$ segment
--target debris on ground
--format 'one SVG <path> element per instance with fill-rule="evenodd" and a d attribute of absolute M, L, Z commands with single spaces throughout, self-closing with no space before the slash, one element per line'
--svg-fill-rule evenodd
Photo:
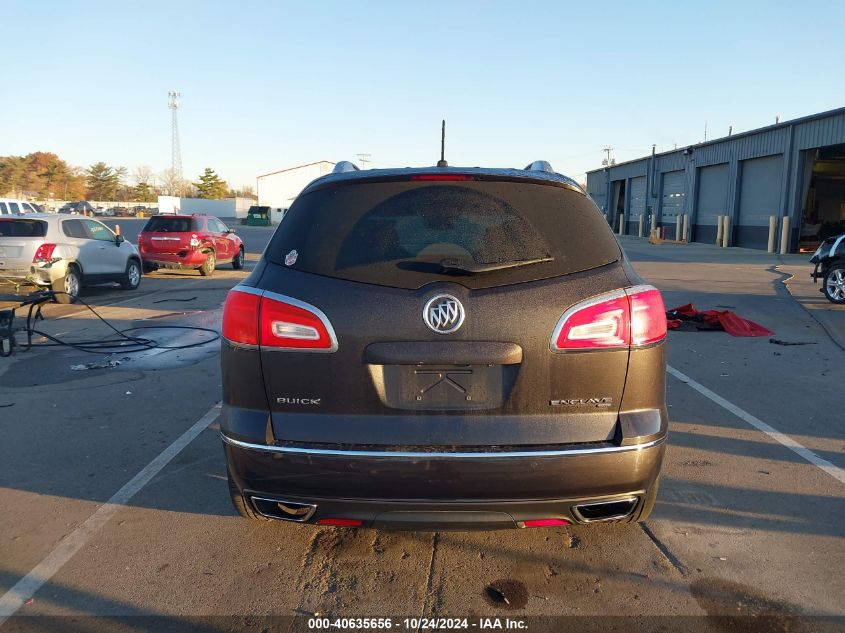
<path fill-rule="evenodd" d="M 674 329 L 690 331 L 722 330 L 735 337 L 752 337 L 771 336 L 775 333 L 752 321 L 746 319 L 729 310 L 714 310 L 698 311 L 692 303 L 666 311 L 668 329 Z"/>
<path fill-rule="evenodd" d="M 96 361 L 88 363 L 74 365 L 70 366 L 70 370 L 75 371 L 92 370 L 97 369 L 114 368 L 131 359 L 127 356 L 120 359 L 106 359 L 102 361 Z"/>
<path fill-rule="evenodd" d="M 810 342 L 801 342 L 787 341 L 774 338 L 770 338 L 769 342 L 773 344 L 785 346 L 792 346 L 811 345 L 818 343 L 814 341 Z"/>
<path fill-rule="evenodd" d="M 167 298 L 151 302 L 154 304 L 158 304 L 166 302 L 188 302 L 198 299 L 194 296 L 189 298 Z"/>
<path fill-rule="evenodd" d="M 484 596 L 489 604 L 496 607 L 510 610 L 523 609 L 527 603 L 529 596 L 527 588 L 522 582 L 509 579 L 500 579 L 488 585 L 485 589 Z"/>

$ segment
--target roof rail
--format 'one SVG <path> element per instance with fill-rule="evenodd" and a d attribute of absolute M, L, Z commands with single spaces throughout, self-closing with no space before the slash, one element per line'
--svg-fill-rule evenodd
<path fill-rule="evenodd" d="M 333 174 L 342 173 L 348 172 L 359 171 L 359 168 L 353 163 L 349 161 L 339 161 L 334 167 L 332 171 Z"/>
<path fill-rule="evenodd" d="M 552 167 L 549 162 L 543 160 L 539 160 L 531 163 L 527 166 L 525 168 L 526 171 L 541 171 L 549 173 L 556 173 Z"/>

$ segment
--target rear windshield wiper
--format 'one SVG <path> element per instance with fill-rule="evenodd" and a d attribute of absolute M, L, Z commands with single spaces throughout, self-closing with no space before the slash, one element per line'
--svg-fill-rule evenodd
<path fill-rule="evenodd" d="M 397 264 L 400 268 L 422 272 L 429 272 L 450 274 L 481 274 L 554 261 L 554 257 L 547 257 L 505 262 L 497 262 L 485 264 L 480 264 L 449 258 L 443 259 L 436 263 L 416 260 L 404 260 Z"/>

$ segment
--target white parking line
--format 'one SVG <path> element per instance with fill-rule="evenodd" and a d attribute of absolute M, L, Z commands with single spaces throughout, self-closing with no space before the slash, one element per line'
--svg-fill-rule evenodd
<path fill-rule="evenodd" d="M 731 413 L 772 438 L 836 479 L 841 483 L 845 484 L 845 471 L 819 456 L 787 435 L 780 432 L 768 424 L 728 401 L 671 366 L 667 366 L 668 373 Z"/>
<path fill-rule="evenodd" d="M 138 473 L 87 519 L 65 538 L 24 577 L 20 580 L 0 598 L 0 626 L 10 617 L 64 566 L 92 537 L 96 535 L 120 508 L 125 505 L 177 455 L 219 416 L 220 404 L 217 404 Z"/>

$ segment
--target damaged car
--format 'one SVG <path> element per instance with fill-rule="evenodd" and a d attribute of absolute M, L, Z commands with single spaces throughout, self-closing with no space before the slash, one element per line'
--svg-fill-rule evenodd
<path fill-rule="evenodd" d="M 55 300 L 61 303 L 70 303 L 76 300 L 84 286 L 108 283 L 119 283 L 123 289 L 132 290 L 139 288 L 141 277 L 141 258 L 135 246 L 97 220 L 76 216 L 49 214 L 29 214 L 25 216 L 0 218 L 0 277 L 18 286 L 27 284 L 51 289 L 56 293 Z"/>

